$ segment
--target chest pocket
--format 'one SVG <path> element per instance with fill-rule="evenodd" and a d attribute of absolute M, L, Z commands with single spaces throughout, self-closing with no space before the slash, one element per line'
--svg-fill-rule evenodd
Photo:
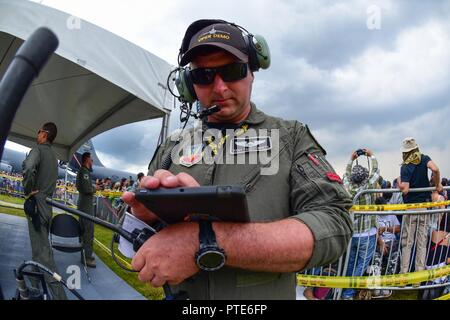
<path fill-rule="evenodd" d="M 256 165 L 252 165 L 252 167 L 248 173 L 243 176 L 239 183 L 241 185 L 244 187 L 246 194 L 254 190 L 258 182 L 266 175 L 273 178 L 275 182 L 276 180 L 275 175 L 279 174 L 282 170 L 281 166 L 283 166 L 281 158 L 284 152 L 287 152 L 288 146 L 288 142 L 286 137 L 281 137 L 278 142 L 273 143 L 274 147 L 271 151 L 270 156 L 263 160 L 266 163 L 260 163 Z"/>

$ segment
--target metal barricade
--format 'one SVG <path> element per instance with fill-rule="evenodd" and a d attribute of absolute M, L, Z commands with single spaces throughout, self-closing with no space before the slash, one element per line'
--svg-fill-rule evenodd
<path fill-rule="evenodd" d="M 359 236 L 353 237 L 348 246 L 346 252 L 342 255 L 337 263 L 326 267 L 307 270 L 302 274 L 326 275 L 323 271 L 331 267 L 337 270 L 336 276 L 361 276 L 365 275 L 379 277 L 404 273 L 444 266 L 450 257 L 450 246 L 433 245 L 431 240 L 440 229 L 435 225 L 438 218 L 445 219 L 446 215 L 450 215 L 450 205 L 444 209 L 422 209 L 428 204 L 414 205 L 404 205 L 409 210 L 397 210 L 375 211 L 383 206 L 364 206 L 373 207 L 366 211 L 351 211 L 352 222 L 366 219 L 371 216 L 377 216 L 377 223 L 368 227 L 368 231 Z M 379 222 L 384 220 L 382 216 L 396 215 L 402 220 L 400 230 L 397 237 L 394 225 L 392 230 L 395 237 L 390 244 L 389 249 L 383 254 L 379 249 L 377 244 L 381 238 L 378 231 L 380 227 Z M 429 281 L 424 281 L 420 284 L 400 286 L 372 286 L 366 290 L 369 296 L 377 290 L 410 290 L 438 288 L 450 285 L 450 277 L 444 277 Z M 354 206 L 362 195 L 370 193 L 394 193 L 402 192 L 398 189 L 366 189 L 356 194 L 353 200 Z M 340 299 L 344 288 L 336 288 L 332 299 Z M 409 192 L 434 191 L 435 187 L 410 189 Z M 409 262 L 405 260 L 405 251 L 410 249 Z M 419 248 L 416 237 L 421 234 L 421 243 Z M 349 260 L 354 257 L 358 262 L 365 262 L 360 265 Z M 416 260 L 419 256 L 418 270 L 415 270 Z M 436 261 L 442 261 L 442 263 L 434 265 Z M 408 207 L 420 207 L 414 210 Z M 409 247 L 406 245 L 409 236 Z M 450 190 L 450 186 L 443 189 Z M 403 271 L 400 267 L 403 262 Z"/>
<path fill-rule="evenodd" d="M 119 218 L 117 210 L 114 206 L 113 208 L 113 203 L 115 199 L 112 199 L 101 196 L 97 196 L 96 198 L 95 196 L 95 204 L 96 202 L 94 213 L 95 211 L 95 217 L 111 223 L 116 224 Z"/>

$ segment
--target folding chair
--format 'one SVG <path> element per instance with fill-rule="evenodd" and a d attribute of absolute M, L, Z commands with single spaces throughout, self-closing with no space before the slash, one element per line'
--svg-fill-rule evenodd
<path fill-rule="evenodd" d="M 85 252 L 80 239 L 82 232 L 81 226 L 78 220 L 71 215 L 67 214 L 58 214 L 52 218 L 51 222 L 50 231 L 50 243 L 53 248 L 59 251 L 72 253 L 75 252 L 81 252 L 83 257 L 84 264 L 84 268 L 88 281 L 91 282 L 89 274 L 87 270 Z M 53 236 L 57 236 L 63 238 L 77 238 L 77 242 L 58 242 L 53 239 Z"/>

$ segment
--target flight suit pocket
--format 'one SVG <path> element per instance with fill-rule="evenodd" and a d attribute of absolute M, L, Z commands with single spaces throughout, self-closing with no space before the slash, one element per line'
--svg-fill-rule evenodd
<path fill-rule="evenodd" d="M 308 192 L 315 192 L 320 191 L 320 189 L 316 182 L 315 183 L 313 179 L 318 177 L 318 175 L 316 171 L 312 169 L 312 167 L 306 163 L 301 163 L 303 164 L 296 164 L 296 172 L 299 176 L 298 177 L 301 182 L 303 188 Z"/>

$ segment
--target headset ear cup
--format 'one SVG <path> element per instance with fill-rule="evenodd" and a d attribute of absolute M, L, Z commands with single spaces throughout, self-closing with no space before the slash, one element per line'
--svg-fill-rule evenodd
<path fill-rule="evenodd" d="M 181 98 L 185 101 L 189 103 L 192 103 L 197 100 L 197 98 L 193 85 L 191 77 L 189 68 L 185 68 L 180 70 L 177 77 L 176 76 L 175 84 L 177 88 L 179 94 Z"/>
<path fill-rule="evenodd" d="M 264 69 L 265 69 L 269 68 L 271 61 L 270 52 L 269 47 L 264 37 L 260 35 L 254 35 L 253 38 L 253 45 L 255 52 L 256 60 L 259 66 L 257 67 Z"/>
<path fill-rule="evenodd" d="M 247 48 L 248 54 L 248 63 L 251 71 L 254 72 L 259 70 L 259 62 L 258 64 L 256 49 L 252 41 L 253 37 L 252 35 L 247 35 L 243 37 Z"/>

